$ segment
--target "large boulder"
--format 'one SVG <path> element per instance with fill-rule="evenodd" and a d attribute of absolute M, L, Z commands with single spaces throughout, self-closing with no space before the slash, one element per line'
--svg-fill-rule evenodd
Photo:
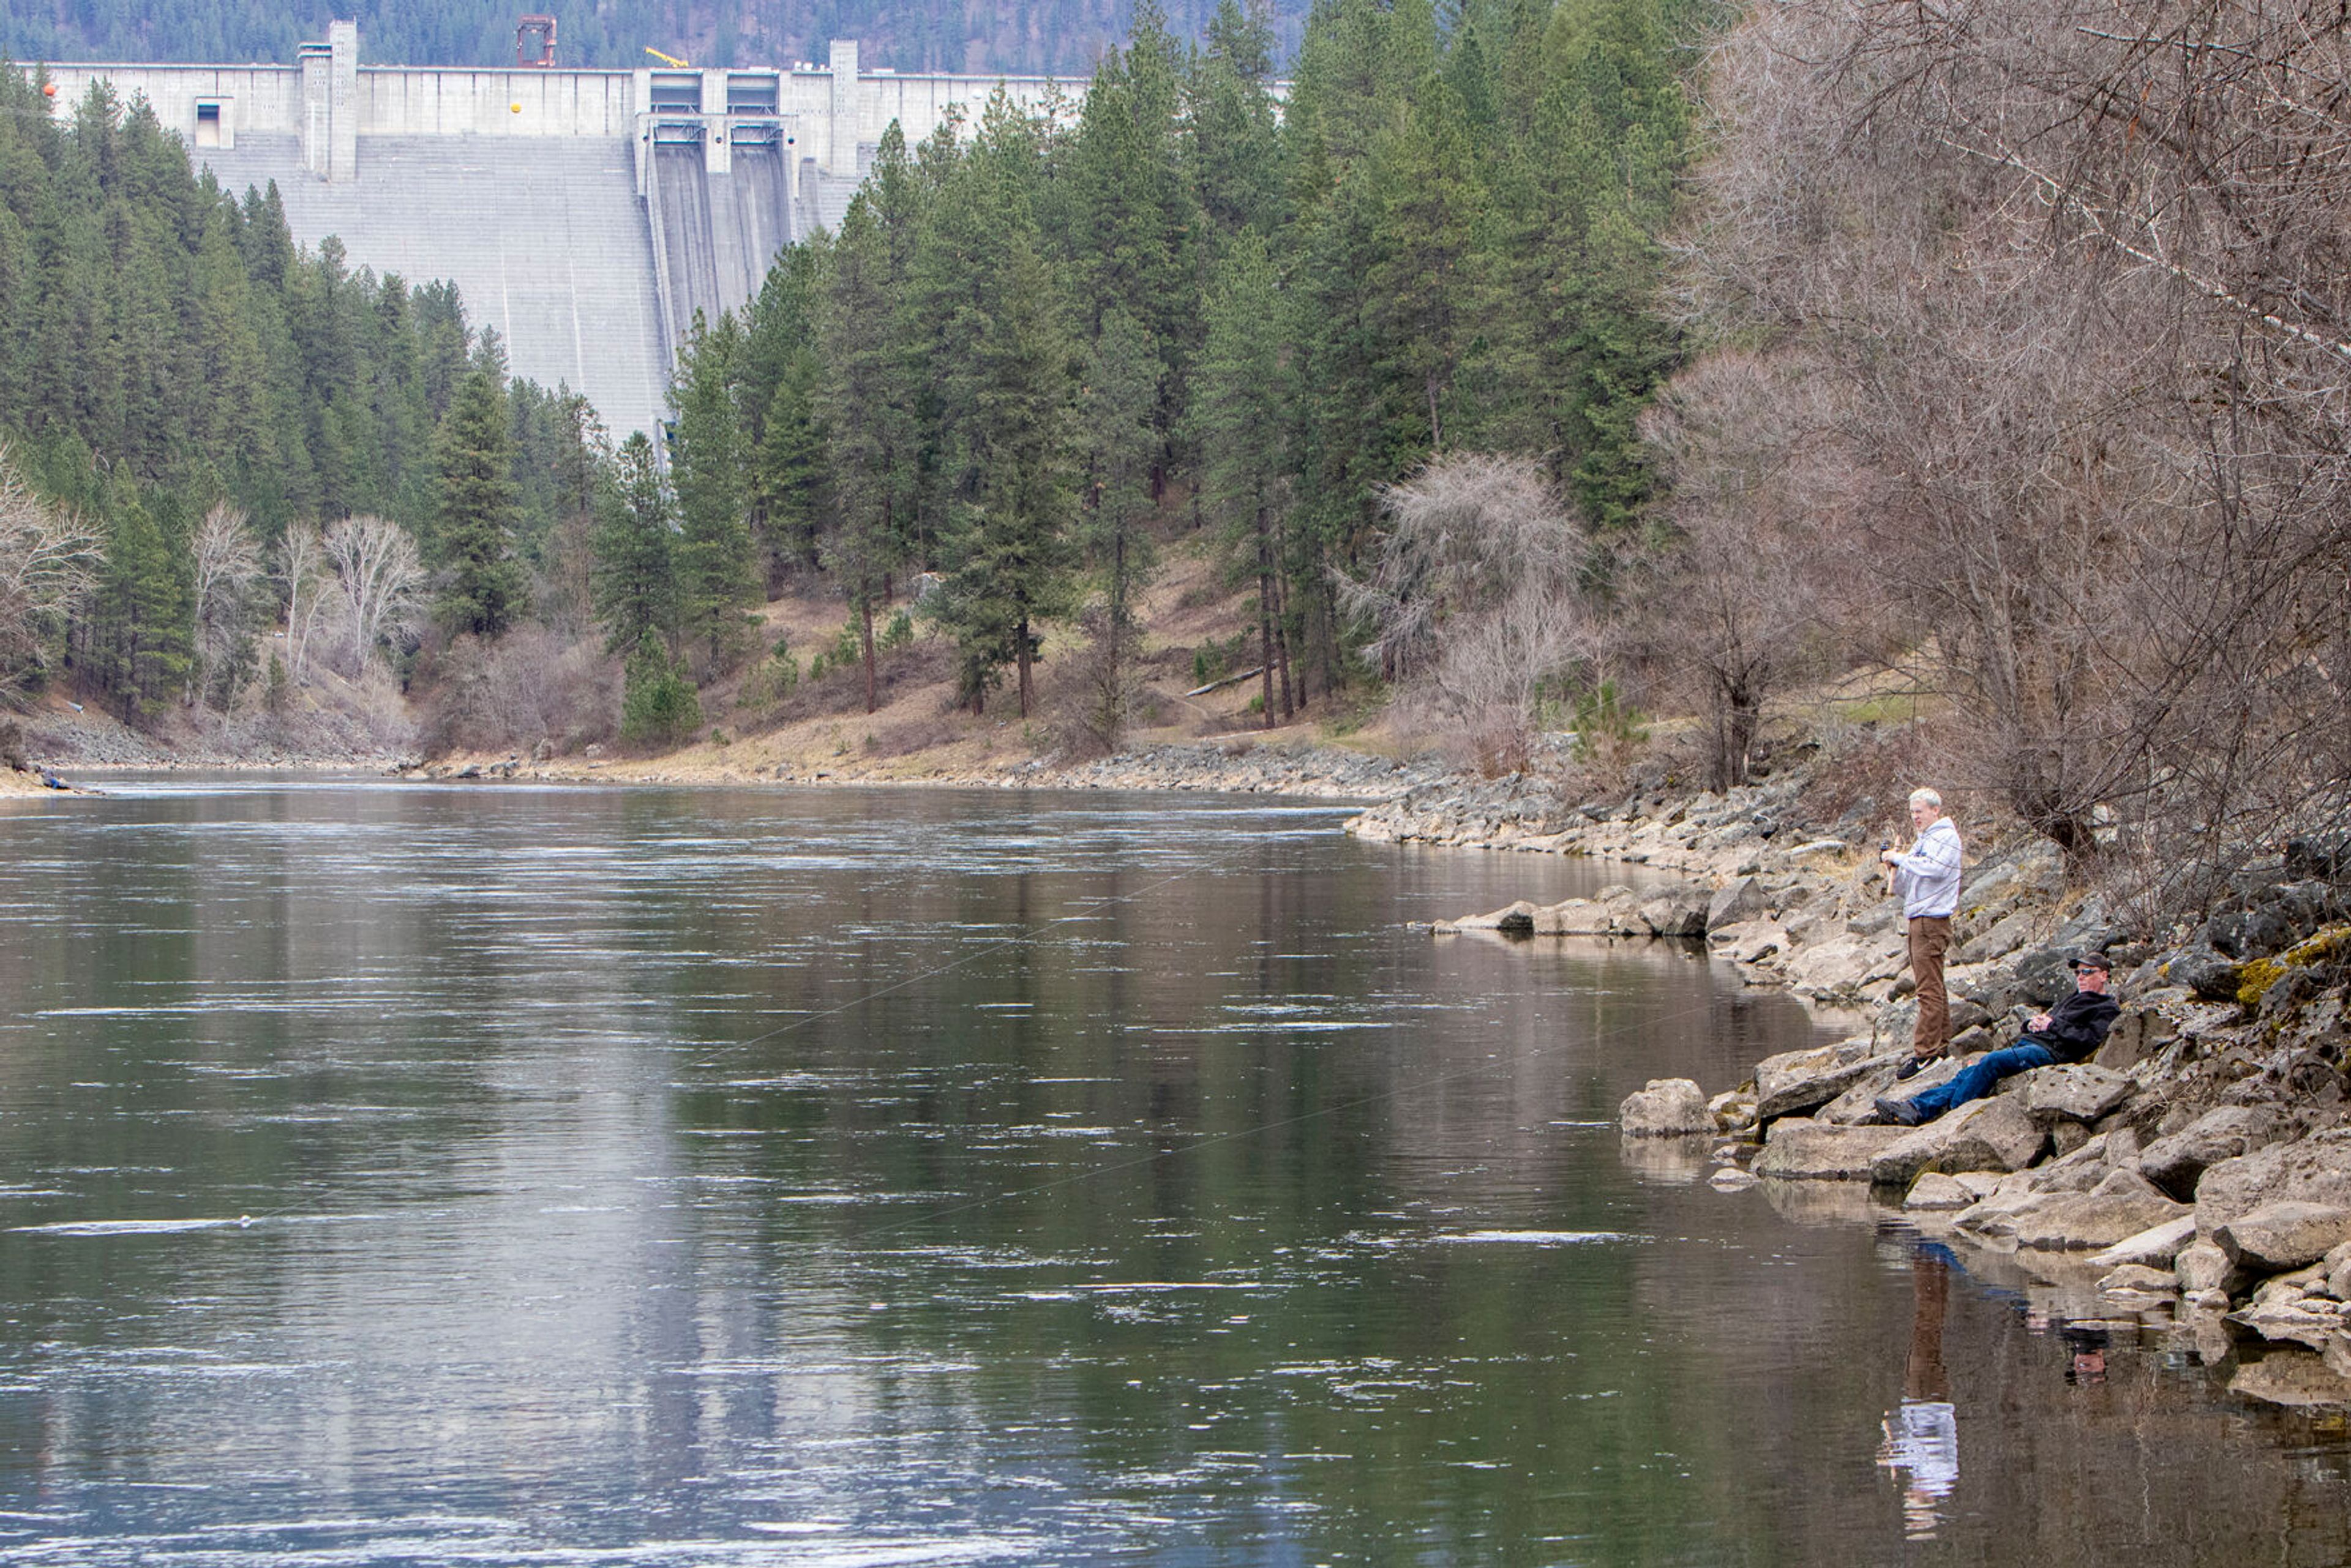
<path fill-rule="evenodd" d="M 2101 1250 L 2153 1228 L 2189 1215 L 2185 1206 L 2173 1202 L 2134 1171 L 2115 1170 L 2087 1193 L 2052 1197 L 2019 1217 L 2012 1235 L 2018 1247 L 2054 1250 Z"/>
<path fill-rule="evenodd" d="M 1766 909 L 1766 894 L 1759 878 L 1750 875 L 1738 878 L 1719 890 L 1708 904 L 1706 917 L 1706 927 L 1708 932 L 1760 917 Z"/>
<path fill-rule="evenodd" d="M 2193 1214 L 2189 1212 L 2133 1235 L 2095 1254 L 2088 1261 L 2096 1267 L 2116 1268 L 2129 1265 L 2158 1268 L 2176 1272 L 2176 1261 L 2182 1249 L 2194 1241 L 2195 1233 Z"/>
<path fill-rule="evenodd" d="M 1978 1201 L 1977 1195 L 1954 1176 L 1937 1172 L 1930 1172 L 1917 1178 L 1905 1199 L 1904 1207 L 1907 1211 L 1955 1211 L 1970 1207 Z"/>
<path fill-rule="evenodd" d="M 1449 924 L 1461 931 L 1489 930 L 1508 934 L 1531 934 L 1538 907 L 1530 901 L 1519 900 L 1501 910 L 1484 915 L 1465 915 Z"/>
<path fill-rule="evenodd" d="M 1616 930 L 1614 915 L 1606 904 L 1574 897 L 1557 904 L 1539 907 L 1532 911 L 1530 926 L 1531 934 L 1541 936 L 1608 936 Z"/>
<path fill-rule="evenodd" d="M 1695 1082 L 1686 1079 L 1650 1080 L 1644 1089 L 1627 1097 L 1620 1106 L 1619 1116 L 1622 1132 L 1629 1137 L 1655 1137 L 1712 1134 L 1718 1129 L 1705 1092 Z"/>
<path fill-rule="evenodd" d="M 2177 1278 L 2170 1270 L 2138 1264 L 2122 1264 L 2102 1275 L 2096 1282 L 2100 1293 L 2177 1294 Z"/>
<path fill-rule="evenodd" d="M 2183 1293 L 2197 1294 L 2210 1291 L 2227 1291 L 2239 1278 L 2226 1253 L 2216 1243 L 2199 1240 L 2182 1248 L 2174 1260 L 2175 1272 Z"/>
<path fill-rule="evenodd" d="M 2177 1028 L 2163 1011 L 2155 1008 L 2126 1009 L 2111 1028 L 2105 1040 L 2091 1060 L 2099 1066 L 2122 1071 L 2155 1055 L 2176 1038 Z"/>
<path fill-rule="evenodd" d="M 2275 1144 L 2210 1166 L 2196 1184 L 2195 1200 L 2199 1230 L 2209 1235 L 2224 1224 L 2266 1203 L 2289 1200 L 2351 1208 L 2351 1128 L 2337 1128 L 2295 1142 Z"/>
<path fill-rule="evenodd" d="M 2045 1067 L 2020 1074 L 2011 1080 L 2034 1122 L 2045 1126 L 2063 1119 L 2086 1124 L 2096 1122 L 2121 1105 L 2134 1092 L 2136 1085 L 2126 1075 L 2083 1061 Z"/>
<path fill-rule="evenodd" d="M 2159 973 L 2169 984 L 2187 987 L 2199 998 L 2208 1001 L 2233 1001 L 2239 983 L 2239 966 L 2207 946 L 2198 944 L 2182 950 L 2164 963 Z"/>
<path fill-rule="evenodd" d="M 1925 1171 L 2018 1171 L 2030 1165 L 2046 1145 L 2046 1135 L 2013 1097 L 1995 1096 L 1967 1103 L 1939 1118 L 1906 1131 L 1873 1161 L 1869 1175 L 1876 1183 L 1907 1185 Z"/>
<path fill-rule="evenodd" d="M 1757 1065 L 1756 1073 L 1757 1118 L 1762 1122 L 1813 1110 L 1836 1097 L 1881 1063 L 1873 1061 L 1874 1049 L 1868 1038 L 1857 1036 L 1834 1044 L 1771 1056 Z"/>
<path fill-rule="evenodd" d="M 1637 909 L 1637 917 L 1653 935 L 1663 937 L 1684 938 L 1703 936 L 1707 931 L 1709 900 L 1704 892 L 1692 884 L 1651 893 Z"/>
<path fill-rule="evenodd" d="M 1906 1131 L 1900 1128 L 1837 1126 L 1802 1118 L 1784 1118 L 1772 1124 L 1764 1147 L 1751 1167 L 1757 1176 L 1797 1180 L 1858 1180 L 1870 1176 L 1874 1160 Z"/>
<path fill-rule="evenodd" d="M 2351 1239 L 2351 1208 L 2290 1200 L 2262 1204 L 2215 1228 L 2211 1238 L 2232 1263 L 2252 1273 L 2276 1273 L 2304 1267 L 2327 1256 L 2333 1249 Z"/>
<path fill-rule="evenodd" d="M 2251 1330 L 2268 1341 L 2294 1341 L 2321 1351 L 2345 1327 L 2341 1303 L 2311 1297 L 2291 1295 L 2257 1303 L 2229 1314 L 2229 1321 Z"/>
<path fill-rule="evenodd" d="M 1895 1074 L 1912 1053 L 1905 1048 L 1890 1051 L 1883 1051 L 1870 1059 L 1869 1070 L 1855 1080 L 1844 1092 L 1814 1113 L 1818 1120 L 1845 1124 L 1873 1124 L 1877 1117 L 1874 1101 L 1889 1095 L 1907 1098 L 1945 1082 L 1974 1059 L 1954 1055 L 1935 1062 L 1906 1081 L 1897 1081 Z"/>
<path fill-rule="evenodd" d="M 2268 1107 L 2226 1106 L 2209 1112 L 2179 1131 L 2156 1140 L 2142 1152 L 2137 1164 L 2140 1172 L 2174 1197 L 2186 1198 L 2195 1193 L 2199 1179 L 2210 1166 L 2265 1146 L 2275 1139 L 2279 1118 Z"/>

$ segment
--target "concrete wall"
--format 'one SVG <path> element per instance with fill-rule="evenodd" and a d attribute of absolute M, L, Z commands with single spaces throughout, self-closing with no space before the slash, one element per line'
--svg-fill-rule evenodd
<path fill-rule="evenodd" d="M 914 145 L 959 107 L 968 132 L 1000 78 L 861 71 L 855 43 L 835 43 L 827 67 L 773 70 L 479 70 L 358 67 L 355 26 L 340 21 L 291 66 L 53 65 L 61 113 L 102 78 L 125 104 L 142 98 L 231 191 L 277 183 L 297 242 L 310 248 L 339 235 L 350 263 L 420 283 L 446 277 L 461 289 L 471 321 L 501 333 L 515 373 L 586 393 L 617 438 L 661 420 L 667 371 L 696 310 L 711 319 L 752 298 L 779 247 L 838 223 L 893 118 Z M 1039 105 L 1056 90 L 1048 78 L 1004 79 L 1017 101 Z"/>

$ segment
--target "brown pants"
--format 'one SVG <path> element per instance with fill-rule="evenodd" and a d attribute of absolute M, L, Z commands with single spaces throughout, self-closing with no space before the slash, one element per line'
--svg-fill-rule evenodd
<path fill-rule="evenodd" d="M 1938 1054 L 1949 1045 L 1949 1009 L 1943 975 L 1945 956 L 1950 942 L 1951 924 L 1949 917 L 1912 917 L 1907 924 L 1908 956 L 1914 977 L 1917 1012 L 1913 1040 L 1913 1051 L 1922 1058 Z"/>

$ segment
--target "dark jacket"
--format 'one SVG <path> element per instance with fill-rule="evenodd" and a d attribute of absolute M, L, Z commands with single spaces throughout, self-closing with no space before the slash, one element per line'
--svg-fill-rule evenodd
<path fill-rule="evenodd" d="M 2095 1052 L 2102 1043 L 2121 1009 L 2110 995 L 2076 990 L 2049 1009 L 2050 1022 L 2046 1028 L 2028 1033 L 2023 1038 L 2045 1045 L 2062 1061 L 2081 1061 Z"/>

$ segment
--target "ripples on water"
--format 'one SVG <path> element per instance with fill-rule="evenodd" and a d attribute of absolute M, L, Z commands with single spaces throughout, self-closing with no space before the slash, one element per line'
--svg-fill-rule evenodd
<path fill-rule="evenodd" d="M 1812 1195 L 1714 1194 L 1698 1155 L 1620 1147 L 1610 1114 L 1652 1075 L 1726 1083 L 1757 1056 L 1811 1038 L 1798 1011 L 1665 945 L 1432 943 L 1400 922 L 1595 888 L 1591 867 L 1353 844 L 1331 807 L 1179 798 L 154 782 L 0 817 L 10 896 L 0 911 L 0 1563 L 1811 1562 L 1935 1552 L 1984 1561 L 2335 1561 L 2346 1548 L 2341 1432 L 2231 1403 L 2199 1369 L 2117 1344 L 2095 1380 L 2024 1298 L 1956 1273 L 1929 1314 L 1918 1252 Z M 1955 1479 L 1929 1445 L 1892 1464 L 1886 1424 L 1939 1386 L 1956 1417 Z"/>

